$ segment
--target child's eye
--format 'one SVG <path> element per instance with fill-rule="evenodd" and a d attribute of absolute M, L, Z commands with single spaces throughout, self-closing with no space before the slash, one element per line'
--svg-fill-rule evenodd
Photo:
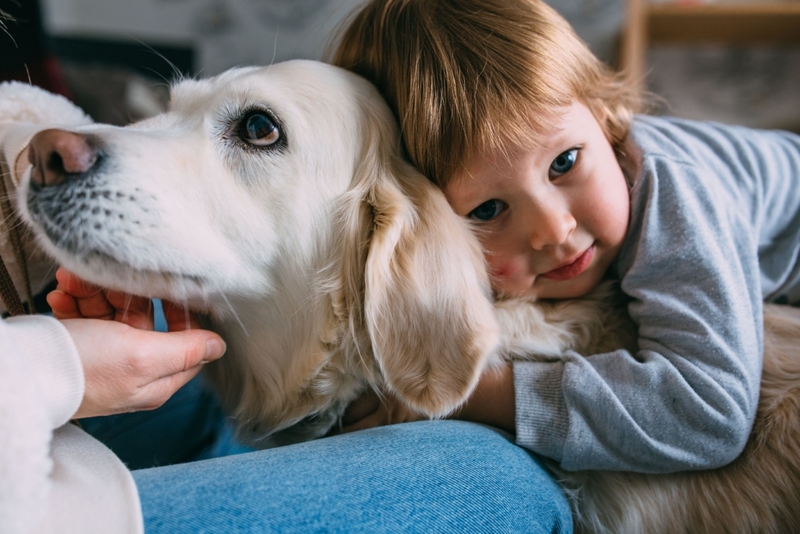
<path fill-rule="evenodd" d="M 553 178 L 560 176 L 568 172 L 576 162 L 578 150 L 577 148 L 573 148 L 558 155 L 550 166 L 550 177 Z"/>
<path fill-rule="evenodd" d="M 488 221 L 493 219 L 503 212 L 508 205 L 502 201 L 496 199 L 492 199 L 483 203 L 469 213 L 467 217 L 483 221 Z"/>

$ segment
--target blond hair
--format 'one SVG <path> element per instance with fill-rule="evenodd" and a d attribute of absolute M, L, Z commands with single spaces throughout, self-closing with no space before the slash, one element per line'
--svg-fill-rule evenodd
<path fill-rule="evenodd" d="M 618 150 L 627 136 L 633 112 L 638 109 L 638 99 L 632 85 L 596 58 L 563 18 L 540 0 L 372 0 L 355 12 L 340 35 L 330 61 L 369 79 L 385 97 L 400 123 L 405 147 L 411 161 L 433 181 L 443 187 L 476 153 L 509 149 L 539 142 L 534 130 L 545 128 L 559 111 L 578 99 L 590 108 L 612 145 Z"/>

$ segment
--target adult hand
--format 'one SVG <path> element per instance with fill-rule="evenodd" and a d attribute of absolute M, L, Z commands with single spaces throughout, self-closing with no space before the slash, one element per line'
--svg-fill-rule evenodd
<path fill-rule="evenodd" d="M 198 373 L 204 364 L 217 359 L 225 353 L 225 344 L 217 334 L 203 330 L 187 330 L 179 332 L 163 333 L 137 329 L 121 322 L 92 319 L 68 319 L 62 321 L 75 343 L 83 365 L 86 386 L 82 403 L 74 418 L 80 418 L 158 408 L 178 390 Z"/>
<path fill-rule="evenodd" d="M 58 320 L 84 318 L 112 320 L 124 323 L 135 328 L 153 330 L 153 309 L 151 299 L 117 291 L 109 290 L 86 282 L 61 266 L 56 272 L 57 288 L 47 295 L 47 302 L 51 307 L 54 315 Z M 196 314 L 190 312 L 186 307 L 167 301 L 162 301 L 162 307 L 169 332 L 201 328 Z"/>
<path fill-rule="evenodd" d="M 183 307 L 167 302 L 163 303 L 169 333 L 153 332 L 153 312 L 150 299 L 105 289 L 83 281 L 65 269 L 61 268 L 56 272 L 57 288 L 46 297 L 55 317 L 61 320 L 73 338 L 83 365 L 86 386 L 83 401 L 75 417 L 79 418 L 158 408 L 201 370 L 202 365 L 221 357 L 225 351 L 225 343 L 217 334 L 199 329 L 198 317 Z"/>

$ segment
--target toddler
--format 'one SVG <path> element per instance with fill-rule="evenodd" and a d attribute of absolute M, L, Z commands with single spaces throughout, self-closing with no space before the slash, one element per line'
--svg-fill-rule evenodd
<path fill-rule="evenodd" d="M 596 59 L 560 15 L 538 0 L 373 0 L 356 13 L 343 34 L 332 61 L 375 82 L 398 118 L 408 156 L 416 166 L 442 188 L 455 212 L 474 221 L 498 297 L 575 298 L 590 292 L 604 277 L 616 277 L 630 300 L 629 312 L 638 327 L 639 351 L 568 355 L 560 362 L 516 362 L 498 374 L 487 373 L 458 416 L 514 430 L 518 444 L 558 462 L 564 469 L 626 470 L 651 473 L 713 468 L 731 462 L 743 449 L 755 416 L 762 363 L 763 301 L 800 303 L 800 135 L 637 114 L 641 104 L 631 84 Z M 349 415 L 354 428 L 412 418 L 393 405 L 372 412 L 357 403 Z"/>

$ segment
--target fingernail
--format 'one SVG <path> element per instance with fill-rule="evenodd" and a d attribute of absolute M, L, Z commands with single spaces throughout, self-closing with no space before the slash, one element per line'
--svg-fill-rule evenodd
<path fill-rule="evenodd" d="M 206 362 L 215 360 L 221 357 L 226 351 L 226 344 L 221 339 L 217 338 L 212 338 L 207 342 L 206 347 L 206 351 L 204 359 Z"/>

